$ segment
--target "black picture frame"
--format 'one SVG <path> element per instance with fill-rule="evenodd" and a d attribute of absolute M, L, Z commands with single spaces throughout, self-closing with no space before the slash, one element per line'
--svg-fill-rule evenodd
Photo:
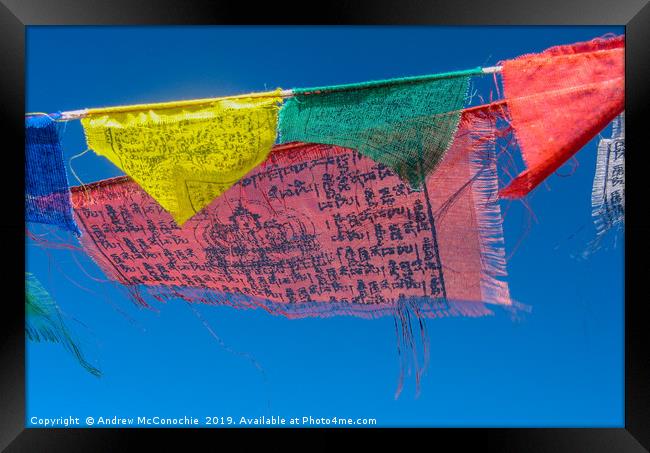
<path fill-rule="evenodd" d="M 650 221 L 643 208 L 646 187 L 641 173 L 648 168 L 648 153 L 644 146 L 646 134 L 641 129 L 650 100 L 650 7 L 647 0 L 540 0 L 536 2 L 508 0 L 403 1 L 392 4 L 386 1 L 342 2 L 335 7 L 316 4 L 315 13 L 300 15 L 299 8 L 272 3 L 218 2 L 214 1 L 132 0 L 0 0 L 0 34 L 1 122 L 6 128 L 3 137 L 3 176 L 0 180 L 4 205 L 11 208 L 0 216 L 0 223 L 6 264 L 2 281 L 12 290 L 3 299 L 1 320 L 0 365 L 0 448 L 10 451 L 127 451 L 136 437 L 145 436 L 149 445 L 162 441 L 170 450 L 172 436 L 186 430 L 136 429 L 25 429 L 25 361 L 24 306 L 19 299 L 24 292 L 25 225 L 24 220 L 24 166 L 23 141 L 25 102 L 25 27 L 29 25 L 80 25 L 211 24 L 309 24 L 336 25 L 340 24 L 501 25 L 624 25 L 626 29 L 626 180 L 627 187 L 625 240 L 625 428 L 615 429 L 571 428 L 553 428 L 438 429 L 426 435 L 430 446 L 453 445 L 455 449 L 476 445 L 483 450 L 505 452 L 539 452 L 544 451 L 633 452 L 650 450 L 650 355 L 643 345 L 649 344 L 648 316 L 644 314 L 644 283 L 650 269 L 644 254 L 650 250 Z M 309 429 L 301 431 L 317 436 L 320 445 L 335 441 L 342 434 L 368 430 Z M 192 429 L 192 442 L 211 436 L 223 436 L 227 430 Z M 234 430 L 250 439 L 274 435 L 285 430 Z M 379 441 L 387 434 L 398 434 L 404 443 L 413 433 L 393 433 L 391 429 L 372 430 Z"/>

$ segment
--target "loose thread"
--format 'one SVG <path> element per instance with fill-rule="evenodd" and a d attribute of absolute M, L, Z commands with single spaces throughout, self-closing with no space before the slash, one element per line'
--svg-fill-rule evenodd
<path fill-rule="evenodd" d="M 88 147 L 86 150 L 78 154 L 71 157 L 68 162 L 68 165 L 73 175 L 80 184 L 80 186 L 84 192 L 84 193 L 89 201 L 90 198 L 89 191 L 87 188 L 86 184 L 84 184 L 78 176 L 74 169 L 72 165 L 72 160 L 73 160 L 84 155 L 90 151 L 92 150 Z"/>

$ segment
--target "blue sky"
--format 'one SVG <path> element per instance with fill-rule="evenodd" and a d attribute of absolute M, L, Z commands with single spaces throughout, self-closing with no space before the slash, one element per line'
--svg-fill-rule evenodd
<path fill-rule="evenodd" d="M 294 320 L 271 316 L 264 311 L 198 306 L 194 311 L 179 300 L 156 305 L 157 311 L 137 309 L 117 286 L 94 281 L 82 272 L 70 253 L 27 245 L 28 270 L 34 273 L 63 309 L 90 358 L 105 373 L 99 380 L 86 372 L 59 346 L 43 344 L 27 344 L 27 427 L 31 418 L 81 417 L 196 417 L 203 424 L 206 417 L 375 417 L 379 426 L 624 426 L 623 237 L 586 260 L 576 258 L 594 236 L 590 199 L 598 137 L 577 154 L 579 165 L 572 177 L 551 176 L 529 199 L 537 221 L 528 226 L 528 210 L 513 202 L 504 223 L 507 253 L 524 237 L 508 264 L 511 296 L 533 310 L 517 321 L 498 309 L 493 317 L 428 320 L 432 359 L 419 398 L 415 398 L 414 378 L 407 378 L 401 398 L 393 399 L 399 370 L 392 318 L 369 320 L 346 317 Z M 53 112 L 80 108 L 209 97 L 269 89 L 316 86 L 448 71 L 495 65 L 499 61 L 561 44 L 587 40 L 609 33 L 623 34 L 621 27 L 27 27 L 27 111 Z M 72 161 L 77 175 L 85 183 L 122 174 L 104 158 L 88 153 Z M 79 122 L 67 123 L 63 143 L 66 160 L 86 149 Z M 488 76 L 473 83 L 478 93 L 488 99 L 494 82 Z M 102 279 L 101 271 L 84 255 L 76 255 L 86 272 Z M 202 322 L 206 321 L 227 347 L 211 335 Z M 78 182 L 69 172 L 71 185 Z"/>

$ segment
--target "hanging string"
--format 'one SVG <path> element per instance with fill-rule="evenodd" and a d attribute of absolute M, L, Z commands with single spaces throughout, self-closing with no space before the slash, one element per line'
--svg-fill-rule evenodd
<path fill-rule="evenodd" d="M 90 108 L 60 112 L 60 119 L 54 120 L 62 122 L 83 118 L 90 115 L 97 115 L 111 113 L 118 113 L 156 109 L 164 109 L 204 105 L 226 100 L 273 97 L 277 96 L 277 92 L 269 91 L 210 98 L 166 102 L 95 108 Z M 448 77 L 469 72 L 477 75 L 501 72 L 502 66 L 486 67 L 451 73 L 443 73 L 366 82 L 305 89 L 299 90 L 301 95 L 317 95 L 336 91 L 353 90 L 406 83 L 410 83 Z M 295 97 L 294 90 L 282 90 L 279 96 L 283 98 Z M 42 112 L 26 113 L 26 116 L 49 115 Z"/>

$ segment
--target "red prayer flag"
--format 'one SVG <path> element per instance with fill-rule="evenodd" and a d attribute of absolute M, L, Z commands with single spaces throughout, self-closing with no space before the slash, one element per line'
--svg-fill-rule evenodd
<path fill-rule="evenodd" d="M 576 44 L 552 47 L 541 53 L 526 55 L 504 62 L 502 73 L 505 99 L 511 116 L 511 122 L 527 168 L 499 193 L 503 198 L 518 198 L 524 196 L 555 171 L 624 110 L 624 35 L 609 39 L 600 38 Z"/>

